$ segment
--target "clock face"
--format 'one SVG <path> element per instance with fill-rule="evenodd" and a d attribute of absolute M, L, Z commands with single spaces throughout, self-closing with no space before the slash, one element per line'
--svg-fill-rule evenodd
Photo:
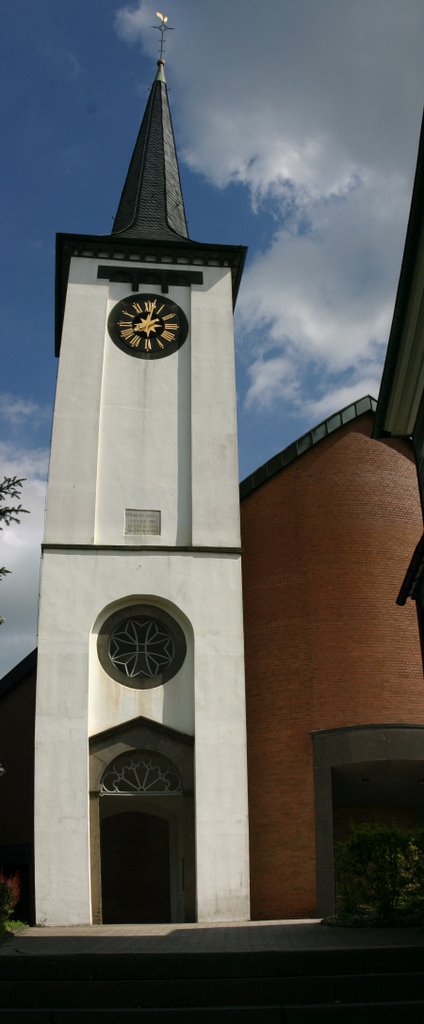
<path fill-rule="evenodd" d="M 157 359 L 170 355 L 184 343 L 188 332 L 188 324 L 186 316 L 179 306 L 162 295 L 133 293 L 115 305 L 108 318 L 108 330 L 111 338 L 119 348 L 137 357 L 147 359 Z"/>

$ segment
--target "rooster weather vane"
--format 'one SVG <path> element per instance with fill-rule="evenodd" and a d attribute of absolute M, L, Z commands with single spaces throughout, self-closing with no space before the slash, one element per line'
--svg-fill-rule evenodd
<path fill-rule="evenodd" d="M 167 25 L 168 20 L 168 16 L 157 10 L 156 15 L 160 20 L 162 24 L 153 26 L 152 27 L 158 30 L 161 34 L 160 46 L 159 61 L 163 61 L 163 57 L 165 48 L 165 35 L 166 31 L 174 30 L 172 27 Z"/>

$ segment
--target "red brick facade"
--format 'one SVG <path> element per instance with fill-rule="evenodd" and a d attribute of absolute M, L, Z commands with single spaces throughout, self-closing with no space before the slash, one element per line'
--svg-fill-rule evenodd
<path fill-rule="evenodd" d="M 261 919 L 308 915 L 316 910 L 316 872 L 314 790 L 311 731 L 372 723 L 424 723 L 424 683 L 414 604 L 401 608 L 395 602 L 410 556 L 423 530 L 413 453 L 405 442 L 371 440 L 372 416 L 364 415 L 317 444 L 245 498 L 241 508 L 242 527 L 250 814 L 252 917 Z"/>
<path fill-rule="evenodd" d="M 5 773 L 0 779 L 0 869 L 7 875 L 19 872 L 21 888 L 21 898 L 17 908 L 17 917 L 33 923 L 34 918 L 33 855 L 34 775 L 33 771 L 36 674 L 36 653 L 32 652 L 0 682 L 0 754 Z"/>

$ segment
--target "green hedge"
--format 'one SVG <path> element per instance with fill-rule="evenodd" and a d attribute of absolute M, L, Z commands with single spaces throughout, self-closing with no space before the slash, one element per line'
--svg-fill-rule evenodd
<path fill-rule="evenodd" d="M 424 922 L 424 828 L 405 830 L 398 827 L 368 824 L 351 825 L 348 837 L 336 844 L 337 908 L 337 920 L 341 923 L 413 924 Z"/>
<path fill-rule="evenodd" d="M 4 875 L 3 871 L 0 871 L 0 929 L 11 919 L 14 909 L 19 899 L 20 893 L 20 881 L 18 872 L 11 876 Z"/>

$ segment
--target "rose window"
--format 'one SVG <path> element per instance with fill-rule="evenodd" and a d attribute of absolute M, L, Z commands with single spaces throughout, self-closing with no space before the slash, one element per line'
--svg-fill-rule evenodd
<path fill-rule="evenodd" d="M 163 672 L 165 668 L 171 665 L 175 655 L 175 643 L 172 635 L 166 624 L 156 619 L 145 617 L 127 619 L 120 623 L 112 632 L 109 644 L 109 656 L 115 668 L 124 672 L 127 677 L 132 678 L 139 676 L 147 678 L 154 678 Z"/>
<path fill-rule="evenodd" d="M 100 662 L 106 673 L 117 682 L 128 687 L 143 689 L 158 687 L 174 677 L 180 670 L 185 660 L 187 649 L 184 632 L 178 622 L 161 607 L 139 603 L 127 606 L 109 616 L 101 627 L 97 642 L 97 649 Z"/>

